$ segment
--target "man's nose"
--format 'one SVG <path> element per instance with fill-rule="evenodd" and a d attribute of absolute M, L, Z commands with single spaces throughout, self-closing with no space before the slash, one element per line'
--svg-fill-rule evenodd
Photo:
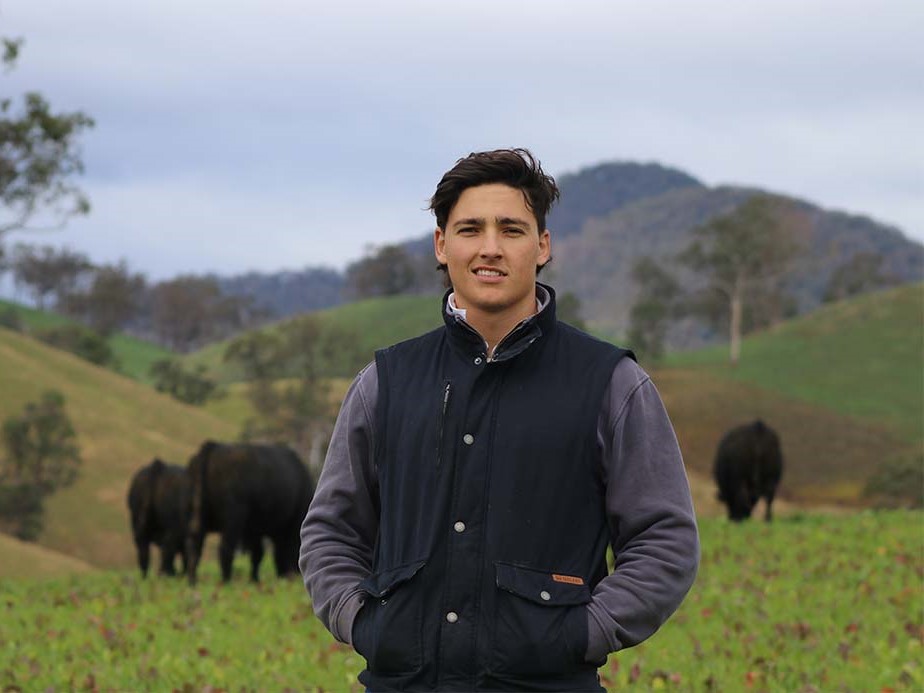
<path fill-rule="evenodd" d="M 482 236 L 482 243 L 480 251 L 480 254 L 485 257 L 497 257 L 502 254 L 501 245 L 499 241 L 499 235 L 495 230 L 488 229 Z"/>

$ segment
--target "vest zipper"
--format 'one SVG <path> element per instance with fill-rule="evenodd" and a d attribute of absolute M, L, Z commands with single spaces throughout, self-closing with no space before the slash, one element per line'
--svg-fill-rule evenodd
<path fill-rule="evenodd" d="M 439 469 L 441 462 L 441 458 L 443 439 L 444 426 L 451 390 L 451 380 L 445 380 L 443 388 L 443 392 L 442 405 L 438 423 L 437 438 L 437 456 L 436 465 Z"/>

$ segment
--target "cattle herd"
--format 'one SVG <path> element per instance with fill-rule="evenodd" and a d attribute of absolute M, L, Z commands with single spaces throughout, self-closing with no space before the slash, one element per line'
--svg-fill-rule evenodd
<path fill-rule="evenodd" d="M 264 538 L 271 541 L 277 575 L 284 576 L 298 572 L 299 529 L 314 493 L 315 481 L 294 451 L 283 445 L 227 444 L 205 441 L 184 467 L 155 460 L 134 473 L 128 494 L 132 530 L 142 577 L 148 574 L 151 543 L 161 547 L 161 574 L 176 575 L 175 562 L 178 553 L 191 585 L 195 581 L 205 535 L 211 532 L 220 533 L 219 562 L 223 582 L 230 580 L 234 554 L 239 547 L 250 554 L 252 581 L 258 581 Z M 749 518 L 760 497 L 765 499 L 765 520 L 772 520 L 772 502 L 782 475 L 783 461 L 779 436 L 760 419 L 729 430 L 719 442 L 713 469 L 719 499 L 727 506 L 729 519 L 738 522 Z"/>
<path fill-rule="evenodd" d="M 136 472 L 131 481 L 127 498 L 133 535 L 142 577 L 148 574 L 151 543 L 161 547 L 161 574 L 174 575 L 177 553 L 181 557 L 183 569 L 192 585 L 195 580 L 206 533 L 220 533 L 219 560 L 223 582 L 230 580 L 234 554 L 240 547 L 250 555 L 252 580 L 258 581 L 264 538 L 272 543 L 276 571 L 279 577 L 297 573 L 300 526 L 314 493 L 314 482 L 308 469 L 291 449 L 283 445 L 229 444 L 205 441 L 186 466 L 172 465 L 156 459 Z"/>

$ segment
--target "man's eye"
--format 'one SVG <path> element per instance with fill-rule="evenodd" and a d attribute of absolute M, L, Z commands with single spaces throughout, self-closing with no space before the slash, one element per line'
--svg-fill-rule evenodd
<path fill-rule="evenodd" d="M 524 233 L 523 229 L 516 227 L 512 227 L 505 229 L 505 233 L 512 235 L 521 235 Z"/>
<path fill-rule="evenodd" d="M 468 235 L 472 234 L 477 232 L 477 229 L 473 227 L 464 227 L 458 231 L 459 234 Z"/>

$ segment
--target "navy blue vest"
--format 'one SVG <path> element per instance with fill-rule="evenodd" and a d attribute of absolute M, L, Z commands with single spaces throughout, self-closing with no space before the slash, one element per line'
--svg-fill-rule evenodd
<path fill-rule="evenodd" d="M 609 539 L 596 429 L 604 394 L 617 361 L 628 353 L 556 321 L 554 292 L 549 287 L 551 303 L 505 338 L 488 361 L 483 339 L 468 326 L 447 315 L 445 327 L 375 353 L 379 387 L 375 434 L 375 461 L 379 484 L 380 524 L 372 575 L 362 585 L 368 596 L 353 628 L 354 644 L 368 662 L 359 679 L 371 690 L 600 690 L 595 663 L 586 662 L 587 610 L 593 588 L 606 574 L 605 554 Z"/>

